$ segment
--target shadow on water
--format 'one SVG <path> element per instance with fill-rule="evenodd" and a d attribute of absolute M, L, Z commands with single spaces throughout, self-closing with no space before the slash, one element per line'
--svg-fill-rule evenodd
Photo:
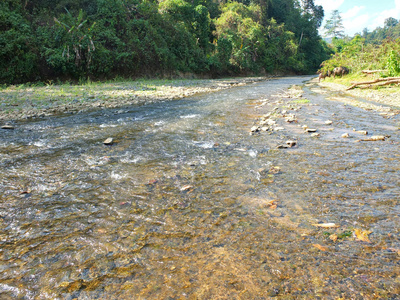
<path fill-rule="evenodd" d="M 19 123 L 14 131 L 1 131 L 0 148 L 0 226 L 1 230 L 0 267 L 0 295 L 4 298 L 39 299 L 266 299 L 270 297 L 294 298 L 349 299 L 396 298 L 400 291 L 399 274 L 399 190 L 400 175 L 397 119 L 386 119 L 377 114 L 328 100 L 304 87 L 303 103 L 278 96 L 293 84 L 301 85 L 311 77 L 293 77 L 273 80 L 176 101 L 104 110 Z M 282 119 L 277 119 L 285 130 L 249 135 L 250 129 L 262 114 L 284 110 L 296 113 L 298 123 L 287 123 Z M 351 128 L 391 136 L 385 141 L 355 143 L 358 133 Z M 319 129 L 320 137 L 312 137 L 300 127 L 305 124 Z M 289 149 L 275 149 L 287 139 L 297 140 L 297 146 Z M 318 223 L 334 223 L 340 227 L 324 228 L 312 226 Z M 111 147 L 102 144 L 108 136 L 116 141 Z M 342 139 L 343 132 L 350 132 L 353 138 Z M 323 123 L 328 119 L 333 120 L 333 126 Z"/>

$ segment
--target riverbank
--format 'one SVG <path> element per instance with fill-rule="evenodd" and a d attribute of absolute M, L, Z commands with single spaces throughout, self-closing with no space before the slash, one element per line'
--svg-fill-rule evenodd
<path fill-rule="evenodd" d="M 250 77 L 246 78 L 208 79 L 151 80 L 144 80 L 98 83 L 89 83 L 81 85 L 49 85 L 38 87 L 27 86 L 23 85 L 17 86 L 10 86 L 0 90 L 0 122 L 3 124 L 18 120 L 35 118 L 66 113 L 77 113 L 103 107 L 108 108 L 112 108 L 121 107 L 134 104 L 142 104 L 152 102 L 180 99 L 202 93 L 207 93 L 270 79 L 267 77 Z"/>
<path fill-rule="evenodd" d="M 329 97 L 342 102 L 346 104 L 360 107 L 369 110 L 374 110 L 382 113 L 397 114 L 400 112 L 400 87 L 396 86 L 388 86 L 381 88 L 373 88 L 363 89 L 357 88 L 350 90 L 346 90 L 349 86 L 349 82 L 343 79 L 328 79 L 320 82 L 318 84 L 322 89 L 313 91 L 324 94 L 329 93 L 336 93 L 336 96 Z M 318 82 L 316 77 L 312 82 Z"/>

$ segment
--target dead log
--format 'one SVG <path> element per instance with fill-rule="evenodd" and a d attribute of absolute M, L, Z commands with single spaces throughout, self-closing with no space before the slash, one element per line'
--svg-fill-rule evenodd
<path fill-rule="evenodd" d="M 380 72 L 384 72 L 388 70 L 362 70 L 362 73 L 367 74 L 372 74 Z"/>
<path fill-rule="evenodd" d="M 348 88 L 345 90 L 350 90 L 360 85 L 370 85 L 381 82 L 385 82 L 383 84 L 379 84 L 375 86 L 389 85 L 387 84 L 399 83 L 400 79 L 400 77 L 389 77 L 387 78 L 380 78 L 370 81 L 354 83 Z"/>

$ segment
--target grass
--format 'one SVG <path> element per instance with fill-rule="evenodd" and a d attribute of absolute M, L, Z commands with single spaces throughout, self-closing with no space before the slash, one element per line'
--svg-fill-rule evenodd
<path fill-rule="evenodd" d="M 292 102 L 297 104 L 301 104 L 310 103 L 310 100 L 306 99 L 295 99 L 297 100 L 293 100 Z"/>

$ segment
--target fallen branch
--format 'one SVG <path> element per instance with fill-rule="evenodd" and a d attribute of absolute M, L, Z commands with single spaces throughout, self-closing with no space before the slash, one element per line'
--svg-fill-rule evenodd
<path fill-rule="evenodd" d="M 362 70 L 362 73 L 368 74 L 372 74 L 380 72 L 385 72 L 388 70 Z"/>
<path fill-rule="evenodd" d="M 360 85 L 370 85 L 381 82 L 385 82 L 382 84 L 375 85 L 378 86 L 386 85 L 396 83 L 400 83 L 400 77 L 389 77 L 387 78 L 379 78 L 372 81 L 361 82 L 355 83 L 353 85 L 346 89 L 346 90 L 350 90 Z"/>

